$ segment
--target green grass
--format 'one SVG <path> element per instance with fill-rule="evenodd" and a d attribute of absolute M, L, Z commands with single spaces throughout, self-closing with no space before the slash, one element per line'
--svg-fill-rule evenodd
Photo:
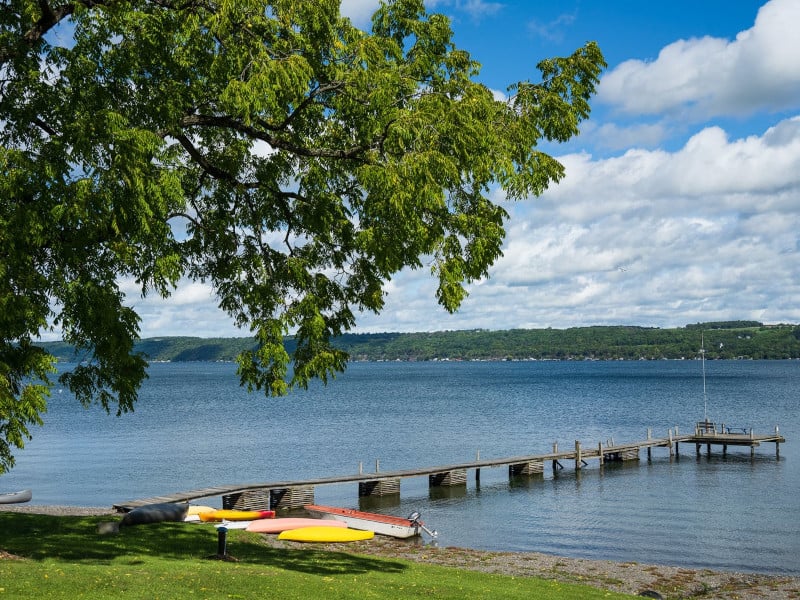
<path fill-rule="evenodd" d="M 0 558 L 0 598 L 104 599 L 109 598 L 166 600 L 173 599 L 225 599 L 278 598 L 282 599 L 337 598 L 381 599 L 402 598 L 518 598 L 547 600 L 625 598 L 629 596 L 582 586 L 531 578 L 517 578 L 342 552 L 321 551 L 310 546 L 299 549 L 274 548 L 261 543 L 261 536 L 238 530 L 228 532 L 228 554 L 237 558 L 236 562 L 210 559 L 217 551 L 217 531 L 209 526 L 179 523 L 164 523 L 123 528 L 119 535 L 98 535 L 97 525 L 110 517 L 64 517 L 0 512 L 0 549 L 22 559 Z"/>

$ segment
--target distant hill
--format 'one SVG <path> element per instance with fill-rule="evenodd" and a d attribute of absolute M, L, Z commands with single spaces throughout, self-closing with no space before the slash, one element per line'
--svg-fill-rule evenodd
<path fill-rule="evenodd" d="M 135 344 L 135 351 L 143 353 L 152 362 L 156 361 L 175 362 L 208 361 L 212 362 L 227 361 L 233 361 L 240 352 L 255 347 L 255 341 L 251 338 L 211 338 L 189 337 L 159 337 L 142 339 Z M 69 362 L 84 359 L 76 355 L 73 347 L 63 342 L 38 343 L 61 361 Z"/>
<path fill-rule="evenodd" d="M 800 359 L 800 326 L 791 324 L 767 325 L 752 321 L 732 321 L 721 323 L 700 323 L 668 329 L 628 326 L 597 326 L 556 329 L 474 330 L 414 333 L 346 334 L 336 339 L 335 345 L 349 353 L 351 360 L 363 361 L 491 360 L 623 360 L 691 359 L 699 356 L 701 332 L 704 338 L 707 359 Z M 255 347 L 253 338 L 158 337 L 142 339 L 134 347 L 151 361 L 185 362 L 190 361 L 232 361 L 240 352 Z M 39 344 L 63 361 L 70 362 L 84 358 L 75 356 L 73 348 L 61 341 Z M 294 341 L 287 340 L 290 351 Z"/>

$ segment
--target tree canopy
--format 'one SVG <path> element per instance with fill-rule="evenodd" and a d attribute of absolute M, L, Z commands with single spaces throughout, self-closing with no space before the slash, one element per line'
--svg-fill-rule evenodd
<path fill-rule="evenodd" d="M 570 56 L 541 60 L 536 78 L 512 84 L 501 99 L 476 80 L 480 66 L 454 44 L 448 18 L 426 12 L 421 0 L 382 2 L 367 33 L 340 16 L 338 0 L 9 0 L 0 7 L 0 363 L 0 473 L 14 465 L 12 447 L 22 447 L 32 424 L 42 424 L 54 358 L 34 343 L 45 330 L 62 330 L 64 340 L 83 352 L 83 361 L 59 379 L 86 406 L 96 403 L 119 414 L 132 409 L 147 363 L 134 349 L 141 321 L 119 282 L 134 280 L 143 294 L 169 296 L 182 277 L 208 282 L 234 323 L 250 330 L 258 344 L 238 357 L 241 384 L 277 395 L 317 377 L 324 380 L 344 368 L 347 356 L 330 339 L 354 327 L 357 312 L 382 310 L 385 284 L 399 269 L 428 266 L 438 280 L 437 299 L 448 312 L 458 309 L 469 282 L 484 277 L 501 252 L 506 211 L 489 199 L 490 188 L 499 185 L 512 200 L 538 195 L 565 175 L 561 163 L 537 148 L 543 140 L 564 141 L 577 134 L 605 61 L 591 41 Z M 287 333 L 297 341 L 291 356 L 283 345 Z"/>

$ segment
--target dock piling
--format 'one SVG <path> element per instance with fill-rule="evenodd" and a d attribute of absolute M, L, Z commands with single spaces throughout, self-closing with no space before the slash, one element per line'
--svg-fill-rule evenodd
<path fill-rule="evenodd" d="M 552 462 L 552 468 L 554 475 L 560 466 L 557 459 L 554 458 Z M 558 442 L 554 440 L 553 445 L 553 453 L 554 455 L 558 453 Z"/>
<path fill-rule="evenodd" d="M 669 450 L 670 458 L 679 452 L 678 446 L 678 442 L 673 440 L 673 436 L 672 429 L 668 429 Z M 673 444 L 674 446 L 674 453 L 673 450 Z"/>

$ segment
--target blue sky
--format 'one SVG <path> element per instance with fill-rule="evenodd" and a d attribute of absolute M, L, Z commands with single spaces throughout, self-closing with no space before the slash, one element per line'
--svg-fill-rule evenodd
<path fill-rule="evenodd" d="M 568 54 L 589 40 L 597 40 L 608 61 L 590 117 L 580 136 L 567 144 L 545 148 L 566 166 L 566 178 L 539 198 L 511 203 L 498 192 L 494 196 L 510 212 L 504 255 L 491 270 L 489 278 L 469 286 L 470 294 L 457 314 L 450 315 L 435 303 L 435 283 L 426 269 L 402 272 L 389 283 L 386 309 L 379 315 L 361 314 L 357 332 L 532 328 L 615 324 L 672 327 L 703 321 L 753 319 L 769 323 L 800 323 L 800 40 L 800 0 L 719 0 L 654 2 L 601 0 L 539 1 L 428 0 L 428 10 L 450 16 L 457 44 L 483 65 L 480 80 L 498 93 L 515 81 L 536 78 L 535 64 L 543 58 Z M 133 285 L 128 295 L 141 314 L 142 336 L 175 335 L 226 336 L 247 335 L 218 310 L 210 289 L 198 283 L 186 283 L 168 300 L 140 299 Z M 343 12 L 364 28 L 377 0 L 344 0 Z"/>

